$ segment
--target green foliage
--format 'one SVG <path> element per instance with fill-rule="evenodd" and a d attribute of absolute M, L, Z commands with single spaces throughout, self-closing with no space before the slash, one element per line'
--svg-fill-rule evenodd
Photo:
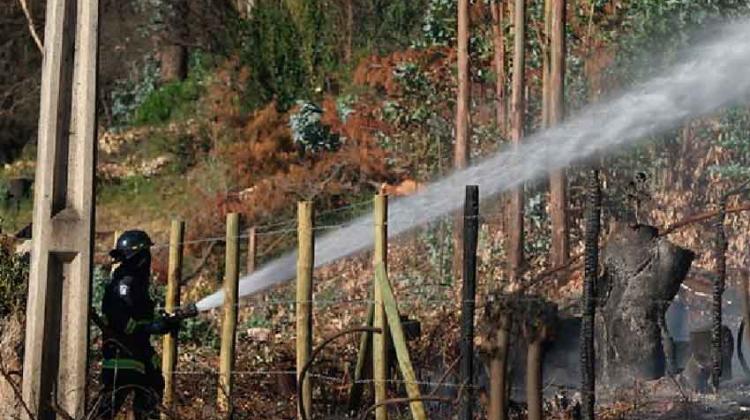
<path fill-rule="evenodd" d="M 29 272 L 29 263 L 28 256 L 15 255 L 10 244 L 0 244 L 0 318 L 16 311 L 23 310 L 25 304 Z"/>
<path fill-rule="evenodd" d="M 300 102 L 300 110 L 290 116 L 290 124 L 293 141 L 299 149 L 309 153 L 317 153 L 323 151 L 335 151 L 341 146 L 341 140 L 339 136 L 331 132 L 330 127 L 324 125 L 320 122 L 323 111 L 321 108 L 310 102 Z"/>
<path fill-rule="evenodd" d="M 186 80 L 172 82 L 162 86 L 151 92 L 135 110 L 132 123 L 136 125 L 156 124 L 165 122 L 176 116 L 188 115 L 188 111 L 192 108 L 190 105 L 198 99 L 201 91 L 200 83 L 190 76 Z"/>
<path fill-rule="evenodd" d="M 113 128 L 120 128 L 129 125 L 135 112 L 146 100 L 156 88 L 159 78 L 159 69 L 158 64 L 152 57 L 147 57 L 144 61 L 143 66 L 139 72 L 135 72 L 126 80 L 117 81 L 111 92 L 112 108 L 111 106 L 112 124 Z"/>
<path fill-rule="evenodd" d="M 420 238 L 426 246 L 427 250 L 426 257 L 436 272 L 440 273 L 440 279 L 435 281 L 445 285 L 449 285 L 453 283 L 452 261 L 453 255 L 453 224 L 448 220 L 440 220 L 429 225 L 421 231 Z"/>
<path fill-rule="evenodd" d="M 210 75 L 210 70 L 214 65 L 213 57 L 199 50 L 192 52 L 189 58 L 189 71 L 188 76 L 185 80 L 172 82 L 159 87 L 159 64 L 153 57 L 147 57 L 144 61 L 143 66 L 138 72 L 134 72 L 128 79 L 116 82 L 111 94 L 112 100 L 112 128 L 121 128 L 133 125 L 156 124 L 165 122 L 171 119 L 188 116 L 193 112 L 195 102 L 203 91 L 203 81 Z"/>
<path fill-rule="evenodd" d="M 376 52 L 384 53 L 409 46 L 420 36 L 420 27 L 428 2 L 427 0 L 368 0 L 359 2 L 360 15 L 364 15 L 358 22 L 353 41 L 356 47 L 360 48 L 364 53 L 369 54 Z M 377 39 L 377 45 L 373 41 Z"/>
<path fill-rule="evenodd" d="M 442 168 L 450 168 L 450 162 L 448 158 L 452 149 L 453 112 L 455 80 L 449 75 L 437 76 L 426 74 L 418 64 L 409 62 L 398 65 L 394 71 L 397 82 L 402 90 L 402 94 L 383 103 L 382 118 L 395 128 L 389 135 L 381 134 L 381 145 L 409 161 L 414 176 L 420 179 L 429 179 L 434 175 L 440 173 Z"/>
<path fill-rule="evenodd" d="M 10 192 L 9 187 L 7 182 L 4 178 L 0 178 L 0 207 L 5 208 L 9 205 L 10 197 Z"/>
<path fill-rule="evenodd" d="M 550 223 L 549 216 L 545 208 L 544 193 L 538 189 L 535 191 L 530 191 L 526 196 L 525 210 L 524 211 L 525 224 L 527 231 L 526 235 L 527 239 L 524 243 L 524 254 L 534 256 L 547 254 L 551 246 L 549 229 Z"/>
<path fill-rule="evenodd" d="M 217 332 L 217 326 L 213 324 L 210 320 L 204 317 L 188 318 L 182 322 L 178 339 L 181 344 L 193 344 L 197 346 L 213 348 L 218 350 L 220 342 Z"/>
<path fill-rule="evenodd" d="M 719 175 L 724 178 L 732 178 L 747 179 L 750 175 L 750 108 L 737 106 L 729 109 L 722 113 L 719 119 L 717 127 L 719 131 L 717 143 L 731 154 L 730 163 L 712 165 L 708 170 Z M 715 138 L 715 135 L 709 138 Z"/>
<path fill-rule="evenodd" d="M 92 282 L 92 306 L 101 316 L 101 305 L 106 287 L 109 282 L 111 277 L 109 267 L 100 265 L 96 265 L 94 268 Z M 92 340 L 95 340 L 100 337 L 102 332 L 97 328 L 91 328 Z"/>
<path fill-rule="evenodd" d="M 429 0 L 423 22 L 422 27 L 423 45 L 430 46 L 450 46 L 455 45 L 457 33 L 457 0 Z"/>
<path fill-rule="evenodd" d="M 249 67 L 250 73 L 245 98 L 245 106 L 250 109 L 259 107 L 275 99 L 279 108 L 284 109 L 291 105 L 296 98 L 306 96 L 310 89 L 309 74 L 302 57 L 303 50 L 299 42 L 300 34 L 289 11 L 281 2 L 270 0 L 261 0 L 256 5 L 250 19 L 241 25 L 240 41 L 240 55 L 241 63 Z"/>
<path fill-rule="evenodd" d="M 679 54 L 705 36 L 705 32 L 696 29 L 708 28 L 734 17 L 745 15 L 750 11 L 750 1 L 746 0 L 638 0 L 630 2 L 622 27 L 612 27 L 609 34 L 619 45 L 618 64 L 615 68 L 619 76 L 625 80 L 641 80 L 656 73 L 677 60 Z"/>

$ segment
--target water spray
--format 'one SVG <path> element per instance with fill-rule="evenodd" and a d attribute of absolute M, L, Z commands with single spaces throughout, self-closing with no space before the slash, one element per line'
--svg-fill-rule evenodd
<path fill-rule="evenodd" d="M 395 236 L 432 221 L 459 208 L 462 204 L 465 184 L 481 185 L 482 198 L 487 198 L 545 175 L 551 170 L 569 166 L 573 163 L 675 127 L 686 120 L 708 114 L 722 107 L 743 103 L 750 92 L 750 19 L 720 28 L 718 37 L 690 50 L 691 57 L 658 77 L 636 86 L 618 97 L 586 108 L 563 124 L 531 136 L 517 150 L 504 150 L 464 170 L 459 171 L 430 185 L 421 193 L 394 201 L 389 210 L 389 236 Z M 372 247 L 372 220 L 368 217 L 359 217 L 338 230 L 322 236 L 317 242 L 315 268 Z M 262 291 L 295 277 L 296 252 L 290 252 L 240 280 L 239 297 Z M 199 312 L 211 309 L 223 303 L 223 291 L 219 291 L 197 302 Z"/>

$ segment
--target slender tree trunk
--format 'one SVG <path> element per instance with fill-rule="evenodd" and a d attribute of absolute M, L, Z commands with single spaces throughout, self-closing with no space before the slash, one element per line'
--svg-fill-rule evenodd
<path fill-rule="evenodd" d="M 542 34 L 540 37 L 542 57 L 542 108 L 541 123 L 543 128 L 548 128 L 550 125 L 550 95 L 551 85 L 550 81 L 551 77 L 551 43 L 552 19 L 552 9 L 554 0 L 544 0 L 544 14 L 543 16 L 544 22 Z"/>
<path fill-rule="evenodd" d="M 347 64 L 351 63 L 353 51 L 353 42 L 354 20 L 354 11 L 353 0 L 346 0 L 346 28 L 347 26 L 345 53 L 345 61 Z"/>
<path fill-rule="evenodd" d="M 550 64 L 548 102 L 549 106 L 547 118 L 550 127 L 561 123 L 564 117 L 564 89 L 566 49 L 565 40 L 565 22 L 566 0 L 548 0 L 550 4 L 549 17 L 551 22 L 548 26 L 550 30 L 549 36 L 550 44 L 549 52 Z M 551 253 L 551 267 L 563 266 L 568 262 L 570 253 L 569 236 L 569 226 L 567 180 L 565 169 L 551 171 L 550 180 L 550 211 L 552 230 Z"/>
<path fill-rule="evenodd" d="M 457 40 L 458 88 L 456 109 L 454 157 L 453 165 L 455 169 L 462 169 L 468 166 L 470 157 L 470 147 L 469 143 L 470 131 L 470 120 L 469 116 L 470 104 L 470 92 L 469 35 L 470 30 L 469 13 L 469 0 L 458 0 L 458 33 Z M 461 235 L 463 222 L 461 215 L 457 213 L 454 220 L 453 243 L 454 243 L 453 264 L 454 279 L 459 277 L 462 269 L 462 248 Z M 457 296 L 461 295 L 457 291 Z"/>
<path fill-rule="evenodd" d="M 514 50 L 512 84 L 511 113 L 511 138 L 514 145 L 514 149 L 518 149 L 521 140 L 524 134 L 524 126 L 525 102 L 524 98 L 525 88 L 525 38 L 526 6 L 524 0 L 515 0 L 514 13 Z M 508 252 L 509 262 L 509 278 L 511 282 L 517 281 L 521 274 L 521 269 L 524 257 L 523 252 L 524 232 L 523 219 L 524 205 L 522 185 L 510 192 L 510 200 L 507 225 L 509 230 Z"/>
<path fill-rule="evenodd" d="M 496 109 L 496 122 L 501 135 L 504 137 L 507 135 L 507 118 L 506 69 L 505 50 L 503 20 L 505 15 L 505 3 L 501 0 L 494 0 L 490 5 L 493 23 L 492 27 L 493 33 L 494 57 L 494 63 L 496 75 L 495 93 Z"/>
<path fill-rule="evenodd" d="M 160 54 L 161 68 L 160 74 L 162 83 L 166 83 L 174 81 L 183 80 L 187 77 L 188 65 L 188 52 L 184 42 L 187 35 L 187 15 L 189 11 L 189 7 L 186 0 L 172 0 L 164 4 L 165 24 L 165 30 L 162 37 Z"/>
<path fill-rule="evenodd" d="M 530 337 L 527 354 L 527 366 L 526 371 L 527 375 L 526 382 L 526 392 L 528 412 L 528 420 L 542 420 L 543 413 L 542 384 L 543 377 L 542 372 L 543 342 L 546 334 L 545 327 L 541 327 L 542 331 L 535 332 L 534 336 Z"/>
<path fill-rule="evenodd" d="M 488 420 L 507 420 L 508 401 L 506 392 L 508 381 L 508 359 L 510 343 L 509 339 L 511 324 L 511 318 L 510 311 L 502 316 L 499 323 L 495 338 L 496 341 L 491 364 L 490 402 L 488 412 Z"/>
<path fill-rule="evenodd" d="M 454 168 L 459 169 L 464 168 L 468 165 L 470 153 L 469 140 L 470 130 L 469 117 L 470 99 L 469 52 L 469 0 L 458 0 L 458 46 L 457 50 L 458 68 L 458 93 L 456 109 L 456 138 L 454 152 Z"/>

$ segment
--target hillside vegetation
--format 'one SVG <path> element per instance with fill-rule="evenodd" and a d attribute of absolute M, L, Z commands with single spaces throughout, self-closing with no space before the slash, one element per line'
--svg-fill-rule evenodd
<path fill-rule="evenodd" d="M 186 269 L 191 281 L 182 300 L 193 301 L 215 290 L 223 274 L 222 240 L 226 213 L 241 213 L 242 228 L 258 227 L 260 264 L 295 246 L 296 201 L 309 200 L 315 203 L 317 224 L 332 229 L 352 217 L 370 212 L 369 199 L 384 185 L 422 185 L 452 171 L 456 94 L 456 0 L 256 0 L 248 16 L 217 0 L 190 1 L 178 42 L 188 55 L 185 76 L 166 79 L 162 71 L 164 24 L 154 13 L 172 13 L 176 0 L 126 2 L 103 1 L 96 224 L 98 285 L 105 280 L 113 232 L 138 227 L 147 230 L 158 244 L 154 267 L 159 285 L 165 279 L 169 220 L 187 221 Z M 748 0 L 590 0 L 568 3 L 567 18 L 566 101 L 568 114 L 619 92 L 669 67 L 702 38 L 706 27 L 750 13 Z M 695 121 L 603 160 L 605 227 L 634 213 L 627 188 L 637 172 L 645 174 L 649 198 L 638 213 L 640 221 L 663 227 L 690 215 L 711 209 L 722 193 L 750 175 L 750 110 L 738 106 Z M 0 88 L 21 92 L 0 97 L 0 231 L 11 234 L 31 222 L 31 195 L 11 197 L 9 188 L 12 178 L 33 178 L 40 56 L 27 32 L 25 18 L 16 5 L 2 6 L 0 14 L 17 24 L 0 35 Z M 422 319 L 424 333 L 413 357 L 425 370 L 432 362 L 447 365 L 457 353 L 457 319 L 453 307 L 443 304 L 456 296 L 451 266 L 451 224 L 447 219 L 422 228 L 393 243 L 389 269 L 406 311 Z M 493 31 L 489 1 L 477 0 L 471 5 L 471 154 L 475 160 L 499 151 L 508 143 L 508 132 L 496 119 Z M 292 291 L 282 287 L 251 300 L 257 304 L 243 309 L 240 322 L 243 370 L 294 370 Z M 548 267 L 550 225 L 546 181 L 527 184 L 525 207 L 527 265 L 524 276 L 531 279 Z M 359 256 L 322 269 L 316 275 L 316 296 L 323 301 L 368 299 L 372 275 L 367 256 Z M 529 3 L 527 67 L 527 131 L 541 130 L 542 62 L 546 53 L 542 1 Z M 505 272 L 505 235 L 501 204 L 489 203 L 482 210 L 488 221 L 480 230 L 479 296 L 494 288 Z M 181 356 L 185 369 L 212 376 L 217 357 L 217 314 L 190 323 L 182 333 L 186 349 Z M 239 387 L 258 398 L 238 407 L 242 412 L 294 415 L 289 377 L 257 382 L 244 378 Z M 747 265 L 750 224 L 745 213 L 732 213 L 728 221 L 730 282 L 737 282 Z M 713 266 L 708 222 L 677 231 L 670 239 L 699 253 L 693 281 L 704 282 Z M 200 419 L 194 409 L 215 396 L 213 385 L 193 374 L 180 378 L 181 415 Z M 341 306 L 316 313 L 316 340 L 364 318 L 365 306 Z M 583 166 L 569 171 L 572 249 L 575 256 L 582 250 Z M 342 360 L 355 361 L 355 339 L 343 343 L 321 363 L 324 375 L 345 377 Z M 538 286 L 539 291 L 555 298 L 574 299 L 580 292 L 580 273 L 573 269 L 560 287 Z M 21 286 L 0 273 L 0 316 L 18 307 Z M 506 18 L 502 22 L 508 74 L 512 64 L 513 29 Z M 343 386 L 319 404 L 331 413 L 347 396 Z M 3 48 L 25 53 L 12 73 Z M 38 31 L 43 27 L 43 2 L 37 2 L 32 10 Z M 9 275 L 23 276 L 26 268 L 11 258 Z"/>

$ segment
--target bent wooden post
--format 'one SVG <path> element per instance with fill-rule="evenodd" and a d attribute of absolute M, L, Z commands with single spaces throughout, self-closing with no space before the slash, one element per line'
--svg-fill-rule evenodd
<path fill-rule="evenodd" d="M 419 387 L 411 361 L 406 343 L 406 339 L 401 322 L 396 301 L 392 290 L 388 280 L 384 264 L 378 263 L 376 266 L 376 286 L 380 291 L 383 301 L 388 323 L 390 327 L 397 360 L 405 383 L 408 397 L 411 399 L 410 405 L 412 416 L 415 420 L 423 420 L 427 419 L 423 401 L 415 399 L 421 398 Z"/>
<path fill-rule="evenodd" d="M 375 393 L 375 403 L 377 404 L 387 399 L 387 382 L 389 378 L 388 371 L 389 330 L 382 295 L 382 291 L 376 282 L 374 286 L 374 327 L 381 329 L 382 333 L 373 337 L 373 374 Z M 387 195 L 379 194 L 374 197 L 374 229 L 375 239 L 373 261 L 375 267 L 382 264 L 384 271 L 387 266 Z M 388 420 L 387 406 L 380 406 L 375 410 L 376 420 Z"/>

